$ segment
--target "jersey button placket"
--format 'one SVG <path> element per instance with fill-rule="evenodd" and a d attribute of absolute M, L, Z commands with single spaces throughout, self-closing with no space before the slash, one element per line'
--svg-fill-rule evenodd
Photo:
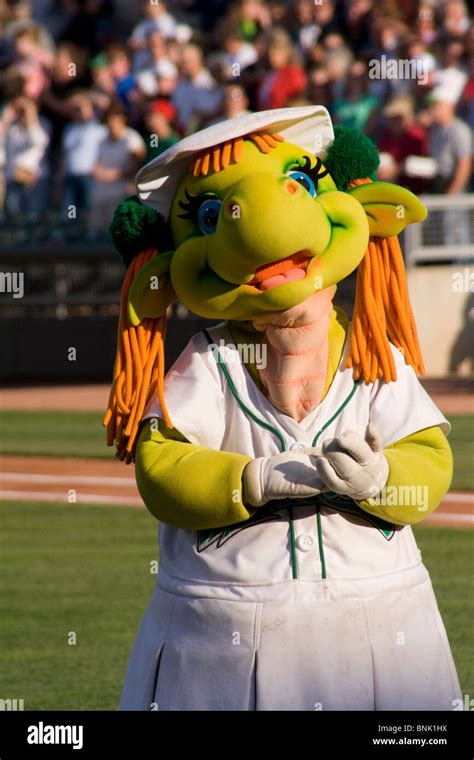
<path fill-rule="evenodd" d="M 318 544 L 317 537 L 309 532 L 302 532 L 296 537 L 295 544 L 299 555 L 298 564 L 299 572 L 297 577 L 301 580 L 321 580 L 321 565 L 318 553 Z"/>
<path fill-rule="evenodd" d="M 303 533 L 298 536 L 296 540 L 296 545 L 299 550 L 306 553 L 313 550 L 316 546 L 316 540 L 311 534 L 307 533 Z"/>

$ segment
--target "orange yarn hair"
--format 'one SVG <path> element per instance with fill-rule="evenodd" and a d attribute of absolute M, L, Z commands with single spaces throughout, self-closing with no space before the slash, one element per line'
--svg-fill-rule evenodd
<path fill-rule="evenodd" d="M 414 318 L 409 300 L 406 273 L 402 254 L 397 235 L 386 238 L 371 237 L 365 254 L 357 269 L 356 291 L 352 325 L 351 343 L 347 366 L 354 368 L 354 379 L 372 383 L 382 376 L 386 382 L 395 381 L 397 377 L 393 356 L 388 341 L 402 351 L 406 362 L 420 375 L 425 371 Z M 373 181 L 367 178 L 355 180 L 350 183 L 351 187 Z"/>
<path fill-rule="evenodd" d="M 110 392 L 107 410 L 103 420 L 107 433 L 107 445 L 112 446 L 116 442 L 117 456 L 128 464 L 132 461 L 136 439 L 144 411 L 150 400 L 157 395 L 166 424 L 172 428 L 164 397 L 164 343 L 166 327 L 166 315 L 156 318 L 146 318 L 136 327 L 128 323 L 127 308 L 129 291 L 135 275 L 157 254 L 157 249 L 148 249 L 138 254 L 132 261 L 128 269 L 122 286 L 116 360 L 114 367 L 112 388 Z"/>

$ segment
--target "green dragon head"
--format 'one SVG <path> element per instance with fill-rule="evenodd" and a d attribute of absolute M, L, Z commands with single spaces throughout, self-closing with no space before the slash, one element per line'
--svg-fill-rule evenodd
<path fill-rule="evenodd" d="M 341 142 L 360 155 L 350 173 L 361 178 L 360 163 L 364 164 L 363 177 L 370 176 L 379 161 L 373 144 L 360 133 L 336 129 L 336 139 L 328 151 L 325 163 L 307 151 L 274 135 L 250 135 L 241 140 L 237 160 L 234 142 L 224 169 L 220 149 L 217 162 L 212 151 L 194 157 L 180 183 L 172 202 L 166 237 L 171 240 L 172 250 L 157 255 L 135 277 L 129 296 L 129 320 L 136 325 L 145 317 L 156 317 L 164 313 L 171 300 L 178 298 L 195 314 L 209 318 L 247 320 L 264 312 L 289 308 L 303 301 L 316 291 L 337 284 L 354 270 L 364 256 L 370 236 L 395 236 L 410 222 L 423 220 L 427 212 L 421 202 L 407 190 L 389 183 L 369 182 L 348 188 L 347 166 L 351 161 L 350 157 L 341 160 Z M 160 239 L 153 243 L 159 249 Z"/>

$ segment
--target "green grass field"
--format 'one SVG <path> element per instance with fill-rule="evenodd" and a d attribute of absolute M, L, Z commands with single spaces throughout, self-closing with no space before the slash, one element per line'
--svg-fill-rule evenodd
<path fill-rule="evenodd" d="M 134 509 L 87 506 L 63 506 L 51 504 L 2 504 L 0 508 L 0 575 L 2 579 L 0 601 L 0 668 L 1 698 L 24 699 L 25 709 L 90 709 L 117 709 L 126 663 L 138 624 L 147 604 L 155 578 L 150 572 L 150 564 L 156 557 L 156 523 L 146 512 Z M 473 531 L 419 526 L 416 532 L 425 563 L 429 568 L 452 647 L 464 693 L 474 694 L 473 627 Z M 76 635 L 76 646 L 69 645 L 67 638 L 73 631 Z"/>
<path fill-rule="evenodd" d="M 107 459 L 114 457 L 114 450 L 105 446 L 105 432 L 101 425 L 102 414 L 92 412 L 35 412 L 1 411 L 0 416 L 0 427 L 2 434 L 0 441 L 0 454 L 9 454 L 66 457 L 70 456 L 91 457 Z M 454 415 L 449 417 L 452 425 L 452 429 L 449 440 L 453 450 L 455 466 L 452 489 L 474 490 L 474 415 Z"/>
<path fill-rule="evenodd" d="M 58 505 L 1 503 L 0 508 L 0 575 L 2 579 L 0 597 L 0 678 L 2 698 L 23 698 L 27 709 L 115 709 L 118 703 L 126 662 L 136 629 L 146 606 L 156 576 L 150 574 L 150 562 L 156 559 L 156 523 L 148 513 L 136 509 L 82 506 L 69 508 Z M 76 646 L 67 643 L 70 632 L 76 633 Z"/>
<path fill-rule="evenodd" d="M 105 430 L 102 426 L 102 414 L 95 412 L 41 411 L 0 411 L 0 428 L 2 432 L 0 443 L 0 454 L 66 457 L 80 457 L 109 459 L 114 457 L 114 449 L 106 446 Z"/>

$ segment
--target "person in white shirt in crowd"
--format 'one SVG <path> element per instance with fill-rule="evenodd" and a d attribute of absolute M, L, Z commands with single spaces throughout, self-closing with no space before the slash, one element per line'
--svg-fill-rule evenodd
<path fill-rule="evenodd" d="M 157 93 L 162 97 L 166 97 L 170 98 L 176 87 L 178 79 L 178 70 L 174 63 L 164 60 L 159 63 L 156 70 Z"/>
<path fill-rule="evenodd" d="M 435 84 L 444 91 L 450 92 L 450 98 L 453 102 L 457 103 L 460 99 L 469 76 L 463 64 L 464 44 L 459 40 L 453 40 L 448 43 L 442 52 L 443 67 L 436 71 L 435 76 Z"/>
<path fill-rule="evenodd" d="M 20 95 L 7 104 L 3 111 L 0 122 L 0 139 L 2 143 L 5 157 L 5 173 L 6 187 L 5 210 L 8 221 L 12 226 L 35 225 L 41 218 L 47 206 L 49 170 L 47 153 L 50 142 L 50 126 L 46 120 L 39 117 L 36 102 L 26 96 Z"/>
<path fill-rule="evenodd" d="M 447 34 L 453 37 L 462 36 L 467 30 L 470 24 L 468 8 L 464 0 L 448 0 L 442 4 L 440 9 L 442 24 Z"/>
<path fill-rule="evenodd" d="M 254 45 L 245 41 L 243 30 L 237 22 L 227 20 L 218 25 L 215 36 L 219 46 L 223 48 L 223 52 L 220 52 L 212 56 L 212 65 L 220 65 L 224 78 L 237 77 L 248 67 L 254 64 L 258 59 L 258 54 Z M 211 59 L 209 56 L 207 64 L 211 65 Z"/>
<path fill-rule="evenodd" d="M 123 197 L 134 191 L 133 179 L 140 164 L 145 156 L 146 150 L 144 141 L 137 131 L 128 127 L 126 113 L 121 103 L 113 103 L 104 114 L 104 122 L 107 127 L 107 134 L 99 146 L 98 157 L 93 172 L 94 182 L 91 203 L 90 227 L 93 234 L 100 234 L 105 232 L 109 225 L 116 207 Z"/>
<path fill-rule="evenodd" d="M 182 50 L 180 62 L 181 75 L 172 97 L 173 103 L 177 111 L 177 125 L 183 132 L 190 133 L 198 126 L 200 121 L 212 118 L 219 112 L 222 101 L 222 92 L 206 67 L 204 61 L 203 53 L 200 47 L 193 43 L 188 43 Z"/>
<path fill-rule="evenodd" d="M 151 69 L 162 60 L 169 59 L 168 48 L 168 43 L 164 36 L 157 30 L 152 30 L 147 37 L 145 46 L 134 53 L 132 60 L 132 69 L 135 74 Z"/>
<path fill-rule="evenodd" d="M 157 31 L 166 38 L 170 38 L 175 37 L 178 25 L 175 18 L 167 11 L 166 3 L 161 0 L 143 0 L 142 4 L 143 12 L 145 18 L 138 23 L 133 30 L 129 41 L 129 45 L 132 50 L 139 50 L 145 48 L 148 36 L 152 31 Z"/>
<path fill-rule="evenodd" d="M 107 134 L 107 128 L 98 122 L 94 115 L 94 109 L 91 95 L 86 91 L 78 91 L 69 98 L 69 106 L 73 121 L 65 128 L 62 139 L 63 171 L 62 214 L 64 220 L 72 218 L 85 221 L 90 207 L 93 182 L 93 172 L 98 160 L 100 146 Z M 71 209 L 75 214 L 71 217 Z"/>
<path fill-rule="evenodd" d="M 428 191 L 453 196 L 466 192 L 470 178 L 473 148 L 472 133 L 467 124 L 456 116 L 456 107 L 458 93 L 449 88 L 438 86 L 429 95 L 429 117 L 431 121 L 429 132 L 429 154 L 437 161 L 438 171 Z M 469 219 L 465 210 L 461 208 L 452 208 L 448 207 L 444 210 L 443 221 L 445 242 L 454 245 L 470 245 Z"/>
<path fill-rule="evenodd" d="M 146 50 L 139 51 L 136 55 L 133 62 L 133 68 L 137 85 L 144 95 L 151 98 L 158 94 L 157 73 L 160 67 L 164 64 L 172 65 L 168 53 L 167 43 L 164 37 L 158 31 L 153 31 L 148 37 Z"/>

